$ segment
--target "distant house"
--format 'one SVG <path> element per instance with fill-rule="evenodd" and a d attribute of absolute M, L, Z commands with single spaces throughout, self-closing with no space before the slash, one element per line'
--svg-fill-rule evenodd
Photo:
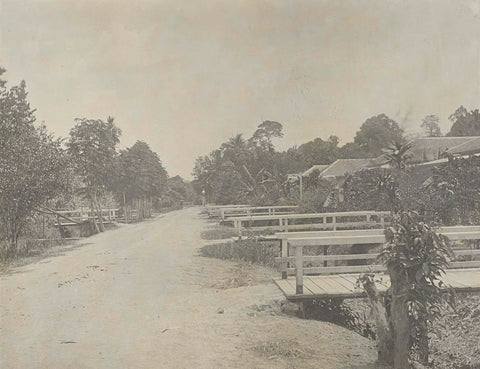
<path fill-rule="evenodd" d="M 441 158 L 445 158 L 448 153 L 453 152 L 459 153 L 455 149 L 465 146 L 465 149 L 473 149 L 480 153 L 480 137 L 475 136 L 473 137 L 431 137 L 419 138 L 412 141 L 412 146 L 409 152 L 410 157 L 408 161 L 410 165 L 418 165 L 423 163 L 432 162 L 439 160 L 445 161 Z M 388 167 L 388 162 L 386 154 L 379 155 L 379 157 L 372 159 L 372 166 L 377 167 Z"/>
<path fill-rule="evenodd" d="M 360 170 L 365 169 L 372 166 L 372 159 L 338 159 L 331 164 L 320 173 L 320 176 L 326 179 L 331 178 L 337 178 L 335 179 L 345 178 L 349 175 L 354 173 Z"/>
<path fill-rule="evenodd" d="M 471 155 L 480 154 L 480 137 L 470 137 L 471 139 L 463 143 L 449 149 L 445 152 L 446 155 L 459 156 Z"/>
<path fill-rule="evenodd" d="M 309 176 L 316 171 L 320 174 L 324 170 L 330 166 L 328 165 L 315 165 L 313 166 L 304 172 L 302 174 L 303 177 L 307 177 Z"/>
<path fill-rule="evenodd" d="M 324 204 L 324 206 L 328 206 L 335 202 L 343 202 L 343 197 L 342 186 L 345 180 L 349 175 L 366 168 L 372 165 L 372 159 L 337 159 L 336 161 L 329 165 L 320 172 L 319 177 L 330 181 L 334 187 Z M 311 167 L 307 172 L 310 171 Z"/>
<path fill-rule="evenodd" d="M 449 151 L 467 144 L 472 141 L 478 141 L 479 137 L 429 137 L 425 138 L 420 138 L 413 141 L 413 145 L 410 151 L 411 155 L 410 162 L 413 164 L 422 163 L 437 160 L 443 157 Z"/>
<path fill-rule="evenodd" d="M 414 171 L 422 174 L 417 176 L 422 182 L 429 177 L 432 167 L 449 161 L 448 157 L 467 157 L 473 155 L 480 155 L 480 136 L 468 136 L 466 137 L 428 137 L 415 139 L 412 143 L 412 147 L 409 152 L 410 156 L 409 160 L 409 164 L 418 168 Z M 345 180 L 349 175 L 362 170 L 376 168 L 388 168 L 389 165 L 386 153 L 379 156 L 380 157 L 365 159 L 339 159 L 327 166 L 323 165 L 316 165 L 304 172 L 302 176 L 308 176 L 317 170 L 319 173 L 319 178 L 327 179 L 334 183 L 335 189 L 331 196 L 338 201 L 343 201 L 342 190 L 342 186 Z"/>

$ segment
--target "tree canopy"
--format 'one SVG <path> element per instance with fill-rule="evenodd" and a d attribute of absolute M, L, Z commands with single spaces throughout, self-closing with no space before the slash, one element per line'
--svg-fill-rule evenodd
<path fill-rule="evenodd" d="M 126 196 L 127 201 L 134 199 L 160 197 L 165 189 L 168 175 L 157 154 L 151 150 L 148 144 L 142 141 L 137 141 L 133 146 L 121 151 L 118 159 L 119 165 L 117 168 L 119 169 L 118 189 Z"/>
<path fill-rule="evenodd" d="M 422 121 L 421 127 L 424 131 L 426 137 L 438 137 L 442 136 L 442 134 L 439 125 L 439 117 L 435 115 L 427 115 Z"/>
<path fill-rule="evenodd" d="M 55 196 L 66 189 L 69 177 L 68 166 L 64 150 L 59 139 L 54 139 L 47 131 L 44 125 L 35 125 L 36 117 L 27 100 L 26 84 L 23 80 L 20 85 L 7 89 L 4 82 L 0 88 L 0 212 L 1 222 L 0 239 L 6 238 L 12 247 L 16 247 L 17 241 L 27 220 L 33 212 Z"/>
<path fill-rule="evenodd" d="M 480 113 L 479 109 L 469 111 L 461 105 L 449 118 L 453 122 L 452 126 L 450 130 L 447 134 L 447 136 L 480 136 Z"/>
<path fill-rule="evenodd" d="M 399 142 L 403 141 L 403 136 L 404 132 L 396 122 L 384 114 L 379 114 L 379 115 L 368 118 L 361 126 L 354 139 L 354 143 L 360 146 L 369 156 L 374 157 L 381 155 L 384 152 L 382 151 L 394 142 Z"/>

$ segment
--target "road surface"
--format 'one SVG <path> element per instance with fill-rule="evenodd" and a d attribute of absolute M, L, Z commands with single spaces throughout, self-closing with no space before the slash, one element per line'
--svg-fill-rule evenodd
<path fill-rule="evenodd" d="M 43 368 L 53 369 L 116 368 L 230 368 L 358 368 L 371 362 L 376 357 L 372 343 L 346 330 L 327 323 L 304 321 L 272 312 L 269 303 L 282 298 L 267 272 L 257 268 L 251 279 L 251 286 L 228 288 L 229 276 L 239 271 L 235 263 L 199 257 L 196 250 L 202 243 L 200 234 L 205 224 L 196 208 L 188 208 L 137 224 L 124 226 L 83 240 L 74 248 L 63 253 L 13 270 L 0 277 L 0 369 Z"/>

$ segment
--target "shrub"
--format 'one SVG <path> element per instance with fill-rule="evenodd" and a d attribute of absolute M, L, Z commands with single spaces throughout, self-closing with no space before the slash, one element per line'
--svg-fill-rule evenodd
<path fill-rule="evenodd" d="M 278 242 L 268 241 L 259 241 L 252 239 L 246 239 L 241 241 L 210 245 L 205 246 L 200 249 L 200 254 L 205 257 L 211 257 L 226 260 L 238 260 L 250 263 L 273 267 L 275 264 L 275 258 L 279 253 L 279 247 Z"/>

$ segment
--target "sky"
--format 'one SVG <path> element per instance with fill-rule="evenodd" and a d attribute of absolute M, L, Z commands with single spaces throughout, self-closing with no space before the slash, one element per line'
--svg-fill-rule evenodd
<path fill-rule="evenodd" d="M 423 117 L 429 114 L 438 114 L 444 134 L 451 127 L 447 117 L 461 105 L 473 110 L 480 107 L 480 0 L 393 1 L 225 0 L 180 1 L 160 0 L 0 0 L 0 65 L 7 69 L 5 76 L 10 86 L 26 80 L 31 106 L 37 109 L 36 116 L 56 135 L 66 137 L 76 118 L 106 118 L 111 115 L 123 132 L 120 147 L 130 146 L 137 140 L 144 140 L 160 157 L 170 175 L 180 175 L 190 180 L 195 158 L 207 154 L 238 132 L 249 138 L 264 119 L 283 123 L 285 137 L 275 143 L 280 150 L 318 138 L 326 139 L 333 134 L 339 136 L 342 144 L 351 141 L 362 123 L 371 116 L 385 113 L 408 130 L 417 130 Z"/>

